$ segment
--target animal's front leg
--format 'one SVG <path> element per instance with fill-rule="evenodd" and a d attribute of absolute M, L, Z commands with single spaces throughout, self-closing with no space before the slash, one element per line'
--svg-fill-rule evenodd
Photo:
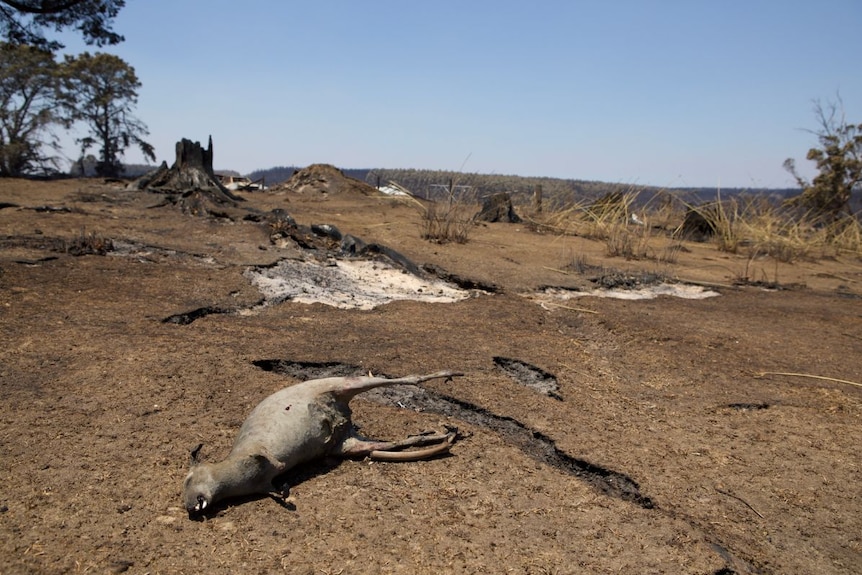
<path fill-rule="evenodd" d="M 293 502 L 290 496 L 290 485 L 286 478 L 280 476 L 277 481 L 275 479 L 272 483 L 272 488 L 268 494 L 271 497 L 283 505 L 288 505 Z"/>

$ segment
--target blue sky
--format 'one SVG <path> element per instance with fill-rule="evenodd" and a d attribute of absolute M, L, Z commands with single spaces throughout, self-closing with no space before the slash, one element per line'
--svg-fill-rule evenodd
<path fill-rule="evenodd" d="M 159 161 L 174 162 L 174 143 L 183 137 L 204 142 L 213 135 L 216 167 L 246 173 L 259 168 L 325 162 L 345 168 L 422 168 L 582 179 L 668 187 L 787 187 L 794 183 L 781 164 L 793 156 L 806 176 L 814 173 L 804 155 L 817 139 L 805 130 L 817 128 L 812 101 L 829 102 L 840 92 L 848 122 L 862 123 L 862 3 L 858 0 L 759 0 L 453 1 L 418 2 L 404 1 L 128 0 L 114 27 L 127 41 L 101 50 L 117 54 L 134 67 L 142 83 L 136 115 L 147 124 Z M 64 35 L 69 52 L 98 51 Z M 139 153 L 128 153 L 127 161 L 141 161 Z"/>

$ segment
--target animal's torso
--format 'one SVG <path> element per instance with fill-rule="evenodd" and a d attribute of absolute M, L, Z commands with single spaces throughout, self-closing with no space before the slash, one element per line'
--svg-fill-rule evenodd
<path fill-rule="evenodd" d="M 347 405 L 338 401 L 329 393 L 312 395 L 300 384 L 279 391 L 262 401 L 251 413 L 242 426 L 229 457 L 265 453 L 282 463 L 288 469 L 300 463 L 325 455 L 333 445 L 339 444 L 350 431 L 350 411 Z"/>

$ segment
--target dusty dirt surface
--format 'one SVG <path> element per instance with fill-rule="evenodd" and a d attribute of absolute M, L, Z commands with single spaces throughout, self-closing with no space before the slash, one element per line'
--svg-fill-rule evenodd
<path fill-rule="evenodd" d="M 852 383 L 762 372 L 806 374 L 862 382 L 862 261 L 851 256 L 785 265 L 726 254 L 692 243 L 673 265 L 605 258 L 602 242 L 532 232 L 521 224 L 485 224 L 472 230 L 468 243 L 439 245 L 420 239 L 420 213 L 413 203 L 361 194 L 248 193 L 241 210 L 282 208 L 303 225 L 327 223 L 477 285 L 498 287 L 454 303 L 397 301 L 365 311 L 289 301 L 260 306 L 262 296 L 246 277 L 249 269 L 297 256 L 298 248 L 270 242 L 270 229 L 261 220 L 187 217 L 151 194 L 85 180 L 45 183 L 0 179 L 0 529 L 2 573 L 532 573 L 859 573 L 862 569 L 861 389 Z M 396 376 L 450 369 L 466 373 L 452 382 L 353 400 L 354 418 L 367 436 L 391 439 L 452 424 L 462 435 L 449 456 L 415 463 L 324 461 L 289 472 L 290 502 L 264 497 L 225 502 L 201 521 L 190 520 L 179 500 L 190 449 L 202 441 L 204 458 L 224 458 L 242 421 L 257 402 L 306 373 L 341 369 Z M 589 270 L 604 266 L 714 284 L 721 296 L 700 300 L 663 297 L 642 302 L 586 297 L 542 305 L 530 296 L 546 286 L 589 289 Z M 784 291 L 729 285 L 747 270 L 749 276 L 793 287 Z M 113 242 L 106 254 L 73 255 L 79 244 L 98 244 L 102 238 Z"/>

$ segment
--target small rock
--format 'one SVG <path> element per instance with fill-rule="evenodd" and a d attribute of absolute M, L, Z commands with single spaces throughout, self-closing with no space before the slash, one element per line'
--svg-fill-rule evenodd
<path fill-rule="evenodd" d="M 111 562 L 111 573 L 117 574 L 126 572 L 128 569 L 134 565 L 134 561 L 122 560 L 116 560 Z"/>

